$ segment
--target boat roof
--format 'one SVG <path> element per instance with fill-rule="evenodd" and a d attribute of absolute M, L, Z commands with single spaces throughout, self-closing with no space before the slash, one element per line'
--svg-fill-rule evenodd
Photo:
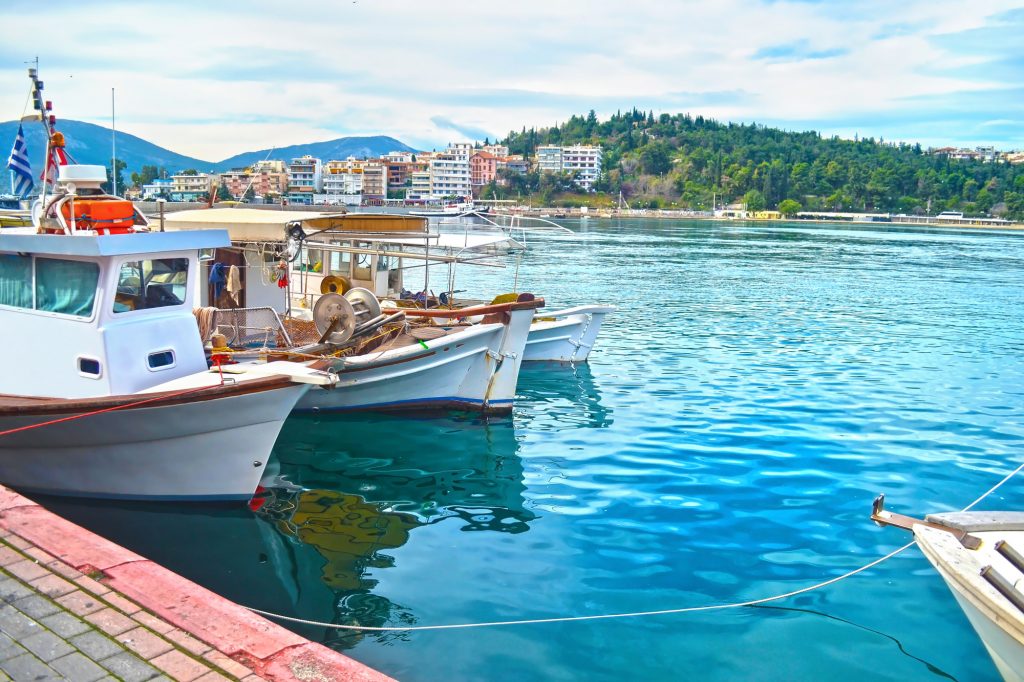
<path fill-rule="evenodd" d="M 416 216 L 384 214 L 359 214 L 244 208 L 213 208 L 184 211 L 166 214 L 163 221 L 164 229 L 171 231 L 183 231 L 210 228 L 226 229 L 233 241 L 282 241 L 289 226 L 299 223 L 307 233 L 322 230 L 367 233 L 427 233 L 427 220 Z"/>
<path fill-rule="evenodd" d="M 525 250 L 525 245 L 510 237 L 500 233 L 433 233 L 416 237 L 405 237 L 391 236 L 380 238 L 368 237 L 373 241 L 385 244 L 422 247 L 426 244 L 431 250 L 436 249 L 449 252 L 472 251 L 498 251 L 509 252 Z"/>
<path fill-rule="evenodd" d="M 24 232 L 16 228 L 0 231 L 0 253 L 21 253 L 84 256 L 113 256 L 175 251 L 187 251 L 230 246 L 230 238 L 225 230 L 211 229 L 185 233 L 161 232 L 142 232 L 119 235 L 89 236 L 77 235 L 73 236 L 35 233 L 35 228 L 27 228 Z"/>

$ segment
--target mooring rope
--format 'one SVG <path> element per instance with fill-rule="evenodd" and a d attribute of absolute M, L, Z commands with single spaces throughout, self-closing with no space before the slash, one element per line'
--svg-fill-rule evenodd
<path fill-rule="evenodd" d="M 723 610 L 756 606 L 808 593 L 840 582 L 879 565 L 903 552 L 915 544 L 911 541 L 881 557 L 841 575 L 806 587 L 780 594 L 746 601 L 668 609 L 620 613 L 510 620 L 418 626 L 374 626 L 346 625 L 310 620 L 269 612 L 246 606 L 250 611 L 267 617 L 290 622 L 334 629 L 368 632 L 405 632 L 464 629 L 488 627 L 588 621 L 630 618 Z M 1024 462 L 979 497 L 960 511 L 968 511 L 1001 487 L 1024 469 Z"/>

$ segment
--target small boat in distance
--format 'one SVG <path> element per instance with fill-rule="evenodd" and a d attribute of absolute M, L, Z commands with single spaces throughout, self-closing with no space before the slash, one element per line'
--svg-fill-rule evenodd
<path fill-rule="evenodd" d="M 485 214 L 489 212 L 490 208 L 477 208 L 472 201 L 459 201 L 457 202 L 450 202 L 437 209 L 417 210 L 410 210 L 409 214 L 416 216 L 431 218 L 460 217 L 478 214 Z"/>
<path fill-rule="evenodd" d="M 875 500 L 872 519 L 881 525 L 892 525 L 912 531 L 917 544 L 947 585 L 987 650 L 1001 675 L 1006 682 L 1024 680 L 1024 592 L 1020 589 L 1024 582 L 1024 512 L 957 512 L 933 514 L 919 520 L 884 511 L 884 495 Z"/>

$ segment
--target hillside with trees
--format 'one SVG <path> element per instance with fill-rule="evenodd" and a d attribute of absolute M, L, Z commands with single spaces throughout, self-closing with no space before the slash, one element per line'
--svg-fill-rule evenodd
<path fill-rule="evenodd" d="M 943 154 L 930 154 L 918 145 L 894 144 L 871 138 L 852 140 L 821 136 L 818 132 L 789 132 L 754 124 L 723 123 L 700 116 L 645 113 L 634 109 L 599 122 L 594 111 L 549 128 L 512 131 L 503 141 L 513 154 L 532 155 L 538 145 L 594 144 L 603 147 L 603 176 L 592 195 L 579 193 L 568 176 L 535 172 L 518 176 L 507 174 L 507 186 L 491 185 L 484 192 L 499 198 L 530 195 L 545 205 L 611 205 L 621 193 L 634 207 L 711 209 L 713 199 L 718 206 L 743 201 L 750 210 L 777 209 L 788 214 L 803 210 L 914 213 L 936 213 L 947 209 L 971 215 L 999 215 L 1018 220 L 1024 219 L 1024 165 L 954 160 Z"/>

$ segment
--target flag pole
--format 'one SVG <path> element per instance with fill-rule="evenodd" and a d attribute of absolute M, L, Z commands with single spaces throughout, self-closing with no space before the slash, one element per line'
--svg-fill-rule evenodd
<path fill-rule="evenodd" d="M 117 192 L 116 139 L 115 110 L 115 90 L 112 86 L 111 91 L 111 111 L 112 133 L 112 165 L 111 169 L 112 175 L 112 194 L 116 196 Z"/>

